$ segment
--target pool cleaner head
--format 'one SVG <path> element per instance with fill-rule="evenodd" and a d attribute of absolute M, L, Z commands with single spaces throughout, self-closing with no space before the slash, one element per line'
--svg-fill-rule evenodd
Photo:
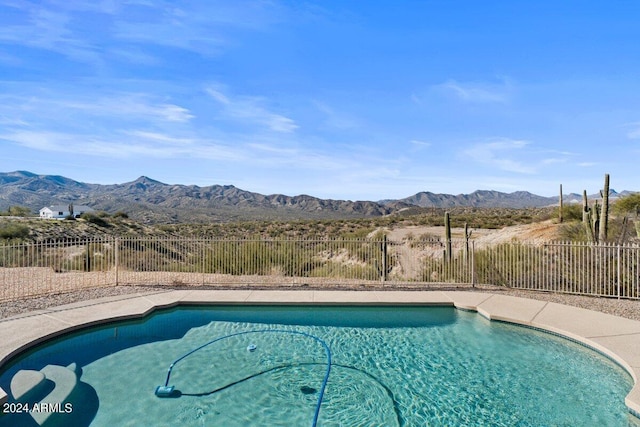
<path fill-rule="evenodd" d="M 165 386 L 159 385 L 155 390 L 155 395 L 158 397 L 170 397 L 173 395 L 174 391 L 174 386 Z"/>

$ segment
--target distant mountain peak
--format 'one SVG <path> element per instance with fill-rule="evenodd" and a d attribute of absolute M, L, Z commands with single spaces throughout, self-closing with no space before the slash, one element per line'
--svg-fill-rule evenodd
<path fill-rule="evenodd" d="M 243 190 L 231 185 L 214 185 L 203 187 L 192 185 L 166 184 L 143 175 L 131 182 L 110 185 L 88 184 L 55 175 L 39 175 L 24 170 L 0 174 L 0 211 L 16 205 L 28 207 L 35 213 L 44 206 L 76 204 L 89 206 L 96 210 L 111 212 L 123 211 L 141 222 L 201 222 L 254 219 L 264 220 L 329 219 L 382 216 L 412 208 L 442 208 L 465 207 L 518 208 L 554 206 L 558 203 L 558 197 L 543 197 L 524 191 L 505 193 L 493 190 L 477 190 L 469 194 L 440 194 L 424 191 L 403 199 L 379 201 L 380 202 L 322 199 L 307 195 L 288 196 L 280 194 L 265 195 Z M 617 194 L 612 189 L 612 197 Z"/>
<path fill-rule="evenodd" d="M 166 184 L 143 175 L 144 176 L 141 176 L 131 183 L 139 183 L 161 185 L 166 185 Z"/>
<path fill-rule="evenodd" d="M 31 172 L 19 170 L 17 171 L 7 173 L 7 175 L 12 176 L 18 177 L 22 177 L 33 178 L 39 176 L 36 174 Z"/>

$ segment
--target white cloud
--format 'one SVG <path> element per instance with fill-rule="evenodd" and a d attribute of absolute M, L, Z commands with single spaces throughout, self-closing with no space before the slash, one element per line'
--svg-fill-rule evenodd
<path fill-rule="evenodd" d="M 627 137 L 630 139 L 640 139 L 640 122 L 636 122 L 634 123 L 630 123 L 629 126 L 633 128 L 628 132 L 627 133 Z"/>
<path fill-rule="evenodd" d="M 329 128 L 343 130 L 355 129 L 361 127 L 361 125 L 358 120 L 350 115 L 343 112 L 337 112 L 335 108 L 329 106 L 326 103 L 314 100 L 312 103 L 325 117 L 323 121 L 323 125 Z"/>
<path fill-rule="evenodd" d="M 151 96 L 142 94 L 124 94 L 119 96 L 99 99 L 93 102 L 84 101 L 74 102 L 74 101 L 63 103 L 64 106 L 84 111 L 89 111 L 99 115 L 112 116 L 128 116 L 132 118 L 152 120 L 156 119 L 165 120 L 171 122 L 186 122 L 190 120 L 194 117 L 188 109 L 178 105 L 167 103 L 156 102 Z"/>
<path fill-rule="evenodd" d="M 161 104 L 151 108 L 153 109 L 151 112 L 169 121 L 176 122 L 184 122 L 188 121 L 195 116 L 191 115 L 188 109 L 176 105 L 170 104 Z"/>
<path fill-rule="evenodd" d="M 410 96 L 411 101 L 416 104 L 419 105 L 423 105 L 423 102 L 420 96 L 415 93 L 412 93 Z"/>
<path fill-rule="evenodd" d="M 50 152 L 68 153 L 123 158 L 138 155 L 161 157 L 170 156 L 176 153 L 171 148 L 154 146 L 147 144 L 141 144 L 129 141 L 116 142 L 92 135 L 83 135 L 46 131 L 17 131 L 12 133 L 0 134 L 0 139 L 15 143 L 31 149 Z"/>
<path fill-rule="evenodd" d="M 0 125 L 11 126 L 27 126 L 28 122 L 25 120 L 18 117 L 10 117 L 0 116 Z"/>
<path fill-rule="evenodd" d="M 504 80 L 502 83 L 496 84 L 487 83 L 459 82 L 453 80 L 449 80 L 444 83 L 435 86 L 434 88 L 437 90 L 453 96 L 461 101 L 471 103 L 507 103 L 510 99 L 512 90 L 512 86 L 508 80 Z"/>
<path fill-rule="evenodd" d="M 546 158 L 541 161 L 541 164 L 545 165 L 549 165 L 561 163 L 565 163 L 567 160 L 563 158 Z"/>
<path fill-rule="evenodd" d="M 34 6 L 24 2 L 24 6 L 17 7 L 22 10 L 24 21 L 18 24 L 4 25 L 0 27 L 0 41 L 27 47 L 53 51 L 77 61 L 98 64 L 102 63 L 96 45 L 90 40 L 93 38 L 91 34 L 71 28 L 73 22 L 71 14 L 50 9 L 44 6 Z"/>
<path fill-rule="evenodd" d="M 221 105 L 223 115 L 228 118 L 238 121 L 242 121 L 259 125 L 264 126 L 275 132 L 286 133 L 293 133 L 298 127 L 294 120 L 285 116 L 270 111 L 262 105 L 266 103 L 265 98 L 250 96 L 233 96 L 225 94 L 216 84 L 205 88 L 205 92 Z"/>
<path fill-rule="evenodd" d="M 191 51 L 203 55 L 217 55 L 233 43 L 233 39 L 229 36 L 229 29 L 236 29 L 258 31 L 268 27 L 279 21 L 282 12 L 277 2 L 252 1 L 234 2 L 222 2 L 213 1 L 182 3 L 178 8 L 171 3 L 149 2 L 140 2 L 136 5 L 137 14 L 128 15 L 124 9 L 115 19 L 113 26 L 115 38 L 129 42 L 162 46 Z"/>
<path fill-rule="evenodd" d="M 285 168 L 289 170 L 298 169 L 302 168 L 306 171 L 313 170 L 318 170 L 322 171 L 343 169 L 348 170 L 352 167 L 354 163 L 325 154 L 320 151 L 304 149 L 295 144 L 290 144 L 287 146 L 283 146 L 272 141 L 264 141 L 259 143 L 248 143 L 246 147 L 251 157 L 251 161 L 260 164 L 266 165 L 270 168 L 280 169 Z"/>
<path fill-rule="evenodd" d="M 190 121 L 194 116 L 189 109 L 175 104 L 161 101 L 152 95 L 128 93 L 99 97 L 91 99 L 81 94 L 60 93 L 52 90 L 48 90 L 30 96 L 0 95 L 0 117 L 7 122 L 12 121 L 16 123 L 25 121 L 22 115 L 28 115 L 30 123 L 38 123 L 43 124 L 56 122 L 56 117 L 60 116 L 64 118 L 67 125 L 73 127 L 82 126 L 83 122 L 95 120 L 97 117 L 130 122 L 140 121 L 152 124 L 161 124 L 167 122 L 184 123 Z"/>
<path fill-rule="evenodd" d="M 221 104 L 227 105 L 231 104 L 229 98 L 222 93 L 222 91 L 217 89 L 213 87 L 209 87 L 205 89 L 205 92 Z"/>
<path fill-rule="evenodd" d="M 190 145 L 194 143 L 194 139 L 182 138 L 177 138 L 156 132 L 140 131 L 127 131 L 123 133 L 137 138 L 149 140 L 162 144 L 177 146 L 183 146 Z"/>
<path fill-rule="evenodd" d="M 519 173 L 525 175 L 532 175 L 537 173 L 546 168 L 552 168 L 558 164 L 577 163 L 572 160 L 576 157 L 575 153 L 556 149 L 536 148 L 531 142 L 523 140 L 504 138 L 497 138 L 481 143 L 476 144 L 467 149 L 463 152 L 465 156 L 470 158 L 479 163 L 484 164 L 502 171 Z"/>
<path fill-rule="evenodd" d="M 131 41 L 143 44 L 155 44 L 194 52 L 206 55 L 214 55 L 222 52 L 222 47 L 227 43 L 223 37 L 219 37 L 213 36 L 204 31 L 185 22 L 178 22 L 172 20 L 170 21 L 156 23 L 142 22 L 127 22 L 121 21 L 115 24 L 115 37 L 119 39 Z"/>
<path fill-rule="evenodd" d="M 295 131 L 298 127 L 293 120 L 286 117 L 274 114 L 268 114 L 264 116 L 263 124 L 264 123 L 273 130 L 279 132 L 283 132 L 287 133 Z"/>
<path fill-rule="evenodd" d="M 432 146 L 432 143 L 413 139 L 415 140 L 410 140 L 410 144 L 411 144 L 417 149 L 423 149 L 428 148 Z"/>
<path fill-rule="evenodd" d="M 238 31 L 261 31 L 282 20 L 287 15 L 278 2 L 260 1 L 227 2 L 223 1 L 184 2 L 179 9 L 171 2 L 131 1 L 90 1 L 84 0 L 62 1 L 44 1 L 34 2 L 21 1 L 5 2 L 0 6 L 12 8 L 11 21 L 3 22 L 0 15 L 0 42 L 55 52 L 72 60 L 91 64 L 101 68 L 109 65 L 105 58 L 113 55 L 135 63 L 150 64 L 157 60 L 146 52 L 148 47 L 158 46 L 184 50 L 207 56 L 216 55 L 233 45 L 238 35 Z"/>
<path fill-rule="evenodd" d="M 476 161 L 505 171 L 526 174 L 531 174 L 536 172 L 536 167 L 529 161 L 514 159 L 514 155 L 529 145 L 528 141 L 502 138 L 484 143 L 479 143 L 464 151 L 464 154 Z"/>
<path fill-rule="evenodd" d="M 186 158 L 200 158 L 230 161 L 248 159 L 250 155 L 247 149 L 241 146 L 230 146 L 203 139 L 178 138 L 154 132 L 138 131 L 130 131 L 124 132 L 120 135 L 100 136 L 96 135 L 43 131 L 17 131 L 0 134 L 0 140 L 6 141 L 39 151 L 78 154 L 93 156 L 124 159 L 129 158 L 159 158 L 168 159 L 181 157 Z"/>
<path fill-rule="evenodd" d="M 317 154 L 299 148 L 297 141 L 285 139 L 283 134 L 290 134 L 298 127 L 292 119 L 270 111 L 264 106 L 267 102 L 262 98 L 243 96 L 227 96 L 220 90 L 213 88 L 208 92 L 221 106 L 221 119 L 241 123 L 239 132 L 219 127 L 200 127 L 191 123 L 195 116 L 190 109 L 156 96 L 140 93 L 121 93 L 109 96 L 94 93 L 95 100 L 83 94 L 55 88 L 33 90 L 20 87 L 0 95 L 0 122 L 4 127 L 0 132 L 0 139 L 32 150 L 55 153 L 66 153 L 113 158 L 132 158 L 136 156 L 155 158 L 191 158 L 251 162 L 272 162 L 293 165 L 298 157 L 308 161 L 317 161 Z M 256 144 L 262 144 L 260 158 L 256 158 Z M 254 131 L 247 124 L 267 129 Z"/>
<path fill-rule="evenodd" d="M 109 56 L 116 60 L 127 62 L 133 64 L 137 64 L 147 66 L 157 67 L 162 65 L 163 60 L 146 52 L 139 48 L 125 47 L 127 48 L 110 48 L 108 51 Z"/>

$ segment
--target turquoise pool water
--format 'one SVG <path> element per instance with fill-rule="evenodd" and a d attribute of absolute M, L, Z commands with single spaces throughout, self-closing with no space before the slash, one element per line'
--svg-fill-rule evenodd
<path fill-rule="evenodd" d="M 9 391 L 11 380 L 20 370 L 40 371 L 47 365 L 67 366 L 74 362 L 80 381 L 69 397 L 70 407 L 51 416 L 45 425 L 86 426 L 311 426 L 327 366 L 327 351 L 315 337 L 328 344 L 332 358 L 331 370 L 318 416 L 318 426 L 629 426 L 632 421 L 623 401 L 633 384 L 629 375 L 607 358 L 582 346 L 553 335 L 500 322 L 490 322 L 477 314 L 444 307 L 228 307 L 181 308 L 158 312 L 140 321 L 115 323 L 65 337 L 28 353 L 1 372 L 0 386 Z M 189 352 L 213 340 L 229 335 L 180 360 L 173 368 L 169 383 L 177 392 L 170 398 L 158 398 L 153 391 L 165 382 L 170 364 Z M 0 426 L 34 426 L 34 419 L 30 413 L 0 415 Z M 42 398 L 32 392 L 31 399 Z M 284 332 L 249 332 L 275 330 Z"/>

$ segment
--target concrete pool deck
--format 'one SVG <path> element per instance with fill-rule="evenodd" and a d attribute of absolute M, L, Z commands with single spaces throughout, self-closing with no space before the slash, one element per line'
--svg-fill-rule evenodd
<path fill-rule="evenodd" d="M 398 305 L 449 306 L 477 312 L 488 319 L 508 322 L 546 330 L 582 343 L 597 350 L 611 358 L 628 371 L 634 381 L 634 387 L 626 397 L 625 402 L 631 413 L 640 418 L 640 322 L 585 309 L 549 302 L 489 293 L 466 291 L 353 291 L 311 290 L 173 290 L 136 294 L 122 295 L 75 303 L 20 315 L 0 320 L 0 367 L 25 350 L 43 341 L 83 327 L 117 320 L 143 317 L 156 309 L 176 306 L 182 304 L 305 305 Z M 7 392 L 0 388 L 0 404 L 8 400 Z"/>

